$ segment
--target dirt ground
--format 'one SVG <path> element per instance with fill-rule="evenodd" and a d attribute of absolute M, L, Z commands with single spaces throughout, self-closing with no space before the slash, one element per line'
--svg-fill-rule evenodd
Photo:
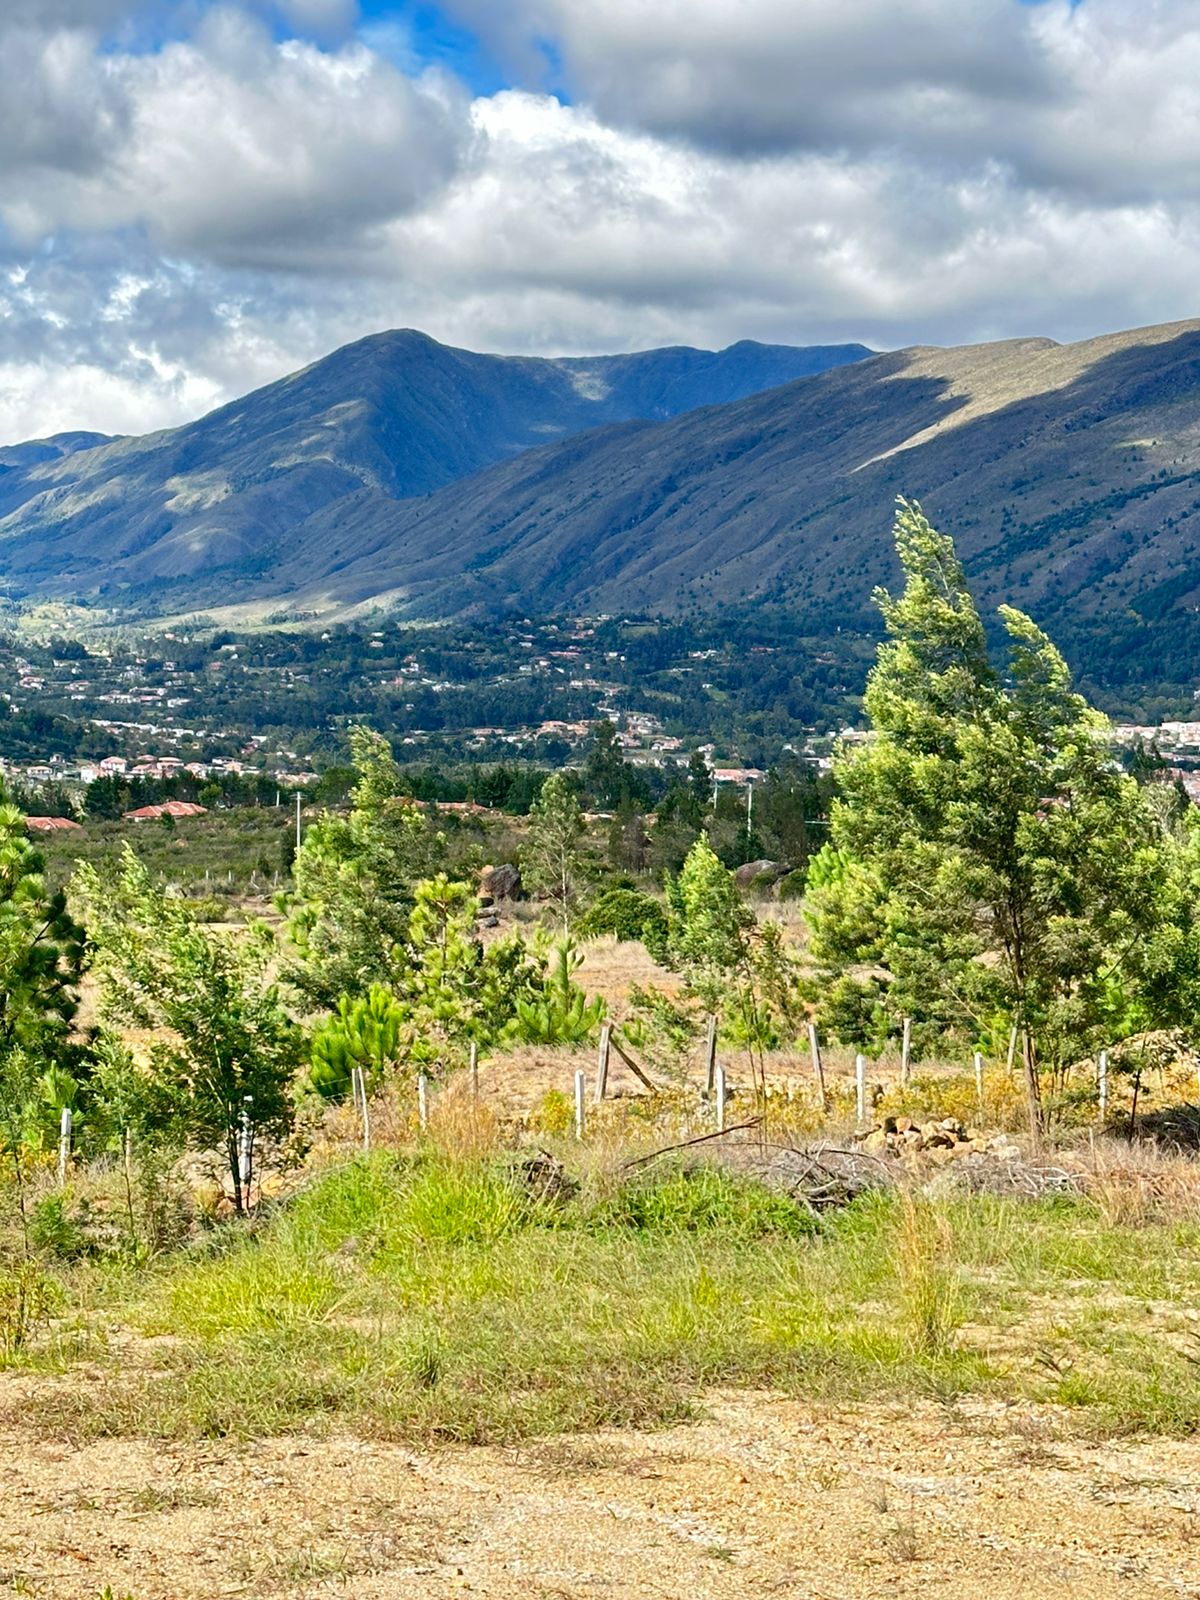
<path fill-rule="evenodd" d="M 601 1433 L 505 1448 L 455 1448 L 433 1453 L 370 1441 L 285 1439 L 162 1446 L 136 1441 L 71 1445 L 3 1432 L 0 1472 L 0 1593 L 96 1600 L 110 1588 L 117 1600 L 198 1600 L 234 1595 L 312 1597 L 342 1593 L 373 1600 L 481 1595 L 497 1600 L 790 1597 L 807 1600 L 935 1594 L 949 1599 L 1200 1596 L 1200 1442 L 1091 1444 L 1070 1440 L 1048 1414 L 990 1406 L 820 1409 L 772 1396 L 729 1394 L 710 1398 L 703 1420 L 656 1434 Z"/>

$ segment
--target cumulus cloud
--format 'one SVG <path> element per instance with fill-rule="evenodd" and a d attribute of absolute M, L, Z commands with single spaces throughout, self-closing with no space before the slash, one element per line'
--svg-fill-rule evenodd
<path fill-rule="evenodd" d="M 419 204 L 448 179 L 458 164 L 469 129 L 466 100 L 446 79 L 429 73 L 415 81 L 353 42 L 333 52 L 294 39 L 279 45 L 262 25 L 240 10 L 218 10 L 205 16 L 195 36 L 150 53 L 92 57 L 93 98 L 80 94 L 78 116 L 64 118 L 57 149 L 50 134 L 60 105 L 70 105 L 87 36 L 57 31 L 42 38 L 42 79 L 55 87 L 28 154 L 17 140 L 0 183 L 0 218 L 27 242 L 66 226 L 95 230 L 144 226 L 168 252 L 188 251 L 233 265 L 301 266 L 304 246 L 317 262 L 342 268 L 361 231 Z M 76 161 L 75 129 L 98 133 L 87 162 Z M 32 164 L 40 168 L 36 184 L 28 181 Z"/>
<path fill-rule="evenodd" d="M 801 150 L 863 154 L 889 150 L 949 169 L 991 160 L 1009 165 L 1021 182 L 1067 188 L 1097 197 L 1125 199 L 1176 191 L 1194 194 L 1198 183 L 1196 132 L 1200 98 L 1200 12 L 1193 0 L 1042 0 L 1037 5 L 1004 0 L 861 0 L 739 0 L 516 0 L 501 8 L 485 0 L 453 0 L 455 11 L 486 33 L 518 71 L 546 74 L 536 41 L 550 41 L 568 87 L 608 121 L 716 150 L 755 155 Z"/>

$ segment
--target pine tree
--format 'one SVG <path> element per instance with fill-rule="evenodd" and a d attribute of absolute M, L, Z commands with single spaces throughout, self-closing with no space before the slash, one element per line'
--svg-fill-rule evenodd
<path fill-rule="evenodd" d="M 401 776 L 386 739 L 370 729 L 353 729 L 351 740 L 357 780 L 348 817 L 328 813 L 309 828 L 292 864 L 294 891 L 280 898 L 288 917 L 288 937 L 295 957 L 286 971 L 289 981 L 313 1007 L 333 1008 L 341 996 L 377 982 L 392 989 L 401 981 L 407 960 L 406 941 L 415 880 L 427 874 L 443 850 L 444 840 L 432 831 L 424 814 L 404 793 Z"/>
<path fill-rule="evenodd" d="M 529 835 L 522 851 L 522 875 L 529 887 L 550 902 L 561 922 L 564 934 L 568 934 L 581 898 L 583 879 L 582 845 L 585 827 L 579 801 L 569 780 L 564 773 L 554 773 L 547 779 L 531 810 Z"/>
<path fill-rule="evenodd" d="M 887 972 L 889 1011 L 914 1017 L 933 1031 L 977 1038 L 1016 1022 L 1022 1027 L 1031 1125 L 1043 1127 L 1040 1065 L 1057 1066 L 1085 1051 L 1105 1024 L 1108 975 L 1126 965 L 1132 971 L 1137 943 L 1155 923 L 1165 868 L 1162 848 L 1135 783 L 1111 761 L 1101 717 L 1071 688 L 1069 672 L 1059 652 L 1027 616 L 1006 606 L 999 612 L 1010 646 L 1004 681 L 989 660 L 985 633 L 951 540 L 932 528 L 917 506 L 901 500 L 894 531 L 906 585 L 899 597 L 876 592 L 889 637 L 881 647 L 864 696 L 873 734 L 868 744 L 838 757 L 839 795 L 831 815 L 831 847 L 841 855 L 839 871 L 817 873 L 809 905 L 814 952 L 833 973 L 867 963 Z"/>

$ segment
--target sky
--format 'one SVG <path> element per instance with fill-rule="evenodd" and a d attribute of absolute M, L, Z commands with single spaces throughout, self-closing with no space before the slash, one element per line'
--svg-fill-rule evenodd
<path fill-rule="evenodd" d="M 1200 314 L 1200 0 L 332 0 L 0 0 L 0 442 L 80 428 L 129 433 L 176 424 L 373 331 L 406 325 L 472 349 L 531 354 L 612 352 L 674 342 L 717 348 L 741 338 L 802 344 L 858 340 L 879 348 L 1036 335 L 1066 339 Z"/>

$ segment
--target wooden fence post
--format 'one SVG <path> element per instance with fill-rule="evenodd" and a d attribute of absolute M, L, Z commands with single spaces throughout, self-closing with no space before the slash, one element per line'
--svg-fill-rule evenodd
<path fill-rule="evenodd" d="M 582 1141 L 584 1136 L 585 1124 L 586 1075 L 582 1070 L 577 1070 L 575 1074 L 575 1136 L 578 1141 Z"/>
<path fill-rule="evenodd" d="M 865 1056 L 859 1052 L 855 1059 L 856 1113 L 857 1122 L 860 1126 L 866 1121 L 866 1067 Z"/>
<path fill-rule="evenodd" d="M 605 1021 L 602 1026 L 600 1035 L 595 1092 L 595 1100 L 598 1105 L 605 1098 L 608 1075 L 612 1027 L 611 1022 Z"/>
<path fill-rule="evenodd" d="M 716 1126 L 718 1132 L 723 1132 L 725 1128 L 726 1096 L 726 1082 L 724 1066 L 718 1064 L 715 1069 L 714 1080 L 716 1116 Z"/>
<path fill-rule="evenodd" d="M 900 1084 L 902 1088 L 907 1088 L 910 1082 L 911 1070 L 911 1018 L 905 1017 L 903 1021 L 901 1062 L 900 1071 Z"/>
<path fill-rule="evenodd" d="M 809 1022 L 808 1030 L 810 1049 L 814 1074 L 818 1089 L 821 1112 L 828 1112 L 828 1100 L 817 1028 L 815 1022 Z"/>
<path fill-rule="evenodd" d="M 707 1022 L 706 1050 L 705 1091 L 709 1097 L 713 1094 L 715 1087 L 717 1036 L 717 1017 L 715 1013 L 710 1013 Z"/>
<path fill-rule="evenodd" d="M 426 1131 L 428 1126 L 428 1081 L 425 1073 L 419 1073 L 417 1085 L 418 1093 L 418 1111 L 419 1127 L 422 1132 Z"/>

